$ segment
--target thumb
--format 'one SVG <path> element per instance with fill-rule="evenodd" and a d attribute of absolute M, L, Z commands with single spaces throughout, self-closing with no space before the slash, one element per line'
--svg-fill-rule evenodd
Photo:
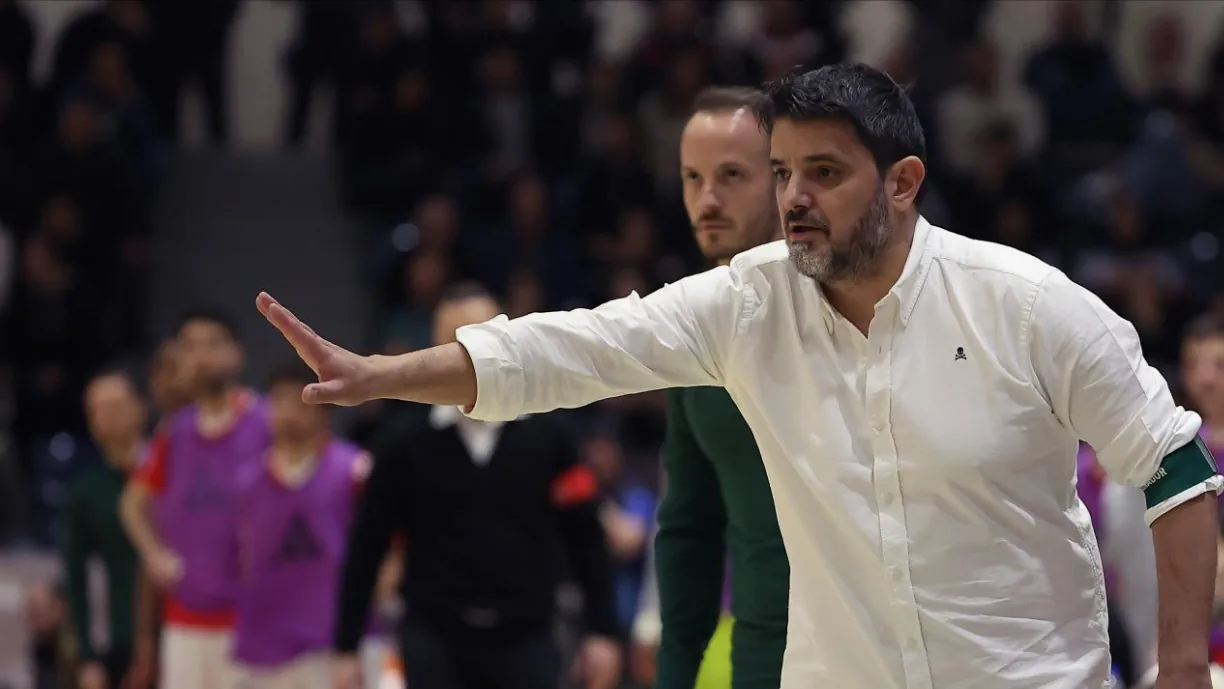
<path fill-rule="evenodd" d="M 347 386 L 345 382 L 339 379 L 325 381 L 308 385 L 303 389 L 302 400 L 309 404 L 335 404 L 342 401 L 347 390 Z"/>

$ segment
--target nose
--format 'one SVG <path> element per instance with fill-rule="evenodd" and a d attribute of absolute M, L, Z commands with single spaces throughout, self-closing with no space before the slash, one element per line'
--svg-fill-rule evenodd
<path fill-rule="evenodd" d="M 777 187 L 777 202 L 780 210 L 783 215 L 788 211 L 800 208 L 811 208 L 813 204 L 813 198 L 801 185 L 800 175 L 792 175 L 785 184 Z"/>
<path fill-rule="evenodd" d="M 704 213 L 713 210 L 721 210 L 722 206 L 721 200 L 715 190 L 713 183 L 707 182 L 702 187 L 698 202 L 700 210 Z"/>

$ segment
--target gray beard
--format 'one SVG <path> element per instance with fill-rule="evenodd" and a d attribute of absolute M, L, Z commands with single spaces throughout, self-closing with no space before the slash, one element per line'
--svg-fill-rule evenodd
<path fill-rule="evenodd" d="M 789 257 L 798 272 L 821 283 L 854 283 L 870 278 L 878 272 L 880 257 L 888 246 L 893 235 L 888 210 L 887 199 L 879 192 L 856 223 L 845 246 L 828 245 L 823 252 L 814 252 L 805 244 L 789 244 Z"/>

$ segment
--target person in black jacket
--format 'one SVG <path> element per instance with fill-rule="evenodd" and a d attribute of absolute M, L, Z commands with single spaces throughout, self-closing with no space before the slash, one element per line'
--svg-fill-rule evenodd
<path fill-rule="evenodd" d="M 620 681 L 621 659 L 608 553 L 598 514 L 596 479 L 580 458 L 579 445 L 548 416 L 531 416 L 501 425 L 467 420 L 456 407 L 433 407 L 421 424 L 395 427 L 371 444 L 375 462 L 351 537 L 343 571 L 335 640 L 337 689 L 356 689 L 361 681 L 357 653 L 379 568 L 394 531 L 406 536 L 403 590 L 406 606 L 400 643 L 407 687 L 414 689 L 537 689 L 556 686 L 562 669 L 553 635 L 557 589 L 567 571 L 583 590 L 588 634 L 579 650 L 576 669 L 589 689 L 612 689 Z M 434 340 L 439 344 L 452 341 L 457 327 L 490 319 L 498 313 L 498 304 L 482 288 L 471 285 L 455 287 L 436 308 Z"/>

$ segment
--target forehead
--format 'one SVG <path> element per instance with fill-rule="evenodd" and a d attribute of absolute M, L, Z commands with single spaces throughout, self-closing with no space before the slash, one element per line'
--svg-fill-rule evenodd
<path fill-rule="evenodd" d="M 477 323 L 486 321 L 496 316 L 498 311 L 496 303 L 490 299 L 483 297 L 472 297 L 442 303 L 437 309 L 436 316 L 438 323 L 450 327 L 454 327 L 458 324 Z"/>
<path fill-rule="evenodd" d="M 86 392 L 87 399 L 94 400 L 132 396 L 135 392 L 131 384 L 125 377 L 118 375 L 107 375 L 92 382 Z"/>
<path fill-rule="evenodd" d="M 681 137 L 681 156 L 683 165 L 695 167 L 704 164 L 719 164 L 732 161 L 751 162 L 763 161 L 767 152 L 767 140 L 757 118 L 745 108 L 696 113 L 687 123 Z"/>
<path fill-rule="evenodd" d="M 1187 355 L 1192 357 L 1199 356 L 1224 356 L 1224 334 L 1219 335 L 1211 335 L 1189 339 L 1185 342 L 1185 351 Z"/>
<path fill-rule="evenodd" d="M 225 327 L 218 323 L 203 319 L 199 320 L 194 320 L 184 324 L 180 332 L 181 339 L 188 340 L 206 338 L 220 338 L 229 339 L 228 333 Z"/>
<path fill-rule="evenodd" d="M 790 118 L 780 118 L 773 126 L 770 142 L 771 159 L 791 164 L 798 164 L 806 159 L 833 158 L 848 163 L 874 163 L 871 153 L 861 141 L 855 128 L 849 121 L 842 119 L 797 120 Z"/>

